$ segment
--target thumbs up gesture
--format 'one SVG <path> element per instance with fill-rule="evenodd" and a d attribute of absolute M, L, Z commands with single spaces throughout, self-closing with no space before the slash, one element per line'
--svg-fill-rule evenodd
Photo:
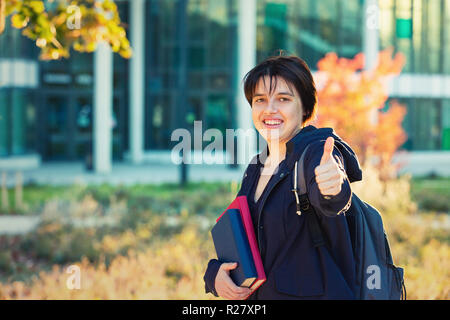
<path fill-rule="evenodd" d="M 324 148 L 323 154 L 319 165 L 315 169 L 315 177 L 319 190 L 323 196 L 327 197 L 330 196 L 334 196 L 340 193 L 342 185 L 344 181 L 345 177 L 345 173 L 340 168 L 338 163 L 332 154 L 334 146 L 334 138 L 328 137 L 325 143 Z"/>

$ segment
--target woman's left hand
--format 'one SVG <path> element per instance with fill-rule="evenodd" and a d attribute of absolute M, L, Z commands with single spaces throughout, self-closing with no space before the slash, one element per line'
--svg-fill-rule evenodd
<path fill-rule="evenodd" d="M 321 194 L 326 197 L 334 196 L 340 193 L 344 180 L 346 176 L 344 171 L 341 169 L 340 162 L 338 158 L 339 164 L 335 159 L 332 154 L 334 146 L 334 138 L 328 137 L 325 143 L 324 148 L 324 152 L 321 159 L 320 164 L 315 169 L 315 178 L 319 189 Z"/>

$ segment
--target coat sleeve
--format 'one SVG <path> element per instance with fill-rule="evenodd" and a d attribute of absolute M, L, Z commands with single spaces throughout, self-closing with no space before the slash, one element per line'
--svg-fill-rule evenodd
<path fill-rule="evenodd" d="M 211 259 L 208 264 L 204 277 L 205 287 L 205 293 L 211 293 L 218 297 L 218 295 L 215 289 L 215 279 L 217 275 L 219 269 L 222 263 L 216 259 Z M 244 173 L 241 181 L 241 185 L 238 192 L 237 196 L 243 195 L 242 185 L 243 187 L 244 182 L 248 175 L 250 166 L 252 164 L 256 164 L 258 160 L 258 155 L 255 155 L 246 169 Z"/>
<path fill-rule="evenodd" d="M 341 169 L 345 174 L 345 176 L 340 193 L 334 196 L 327 196 L 326 198 L 321 194 L 315 179 L 315 169 L 320 163 L 322 156 L 325 142 L 322 141 L 311 145 L 309 152 L 305 157 L 305 176 L 308 186 L 308 197 L 312 205 L 322 214 L 328 217 L 334 217 L 345 212 L 350 208 L 352 193 L 349 181 L 346 174 L 346 170 L 343 157 L 339 150 L 335 147 L 333 151 L 333 156 L 338 158 L 340 161 L 339 165 Z"/>
<path fill-rule="evenodd" d="M 205 293 L 211 293 L 217 297 L 218 297 L 218 295 L 215 289 L 215 279 L 216 277 L 221 264 L 217 259 L 211 259 L 208 264 L 204 277 L 205 287 Z"/>

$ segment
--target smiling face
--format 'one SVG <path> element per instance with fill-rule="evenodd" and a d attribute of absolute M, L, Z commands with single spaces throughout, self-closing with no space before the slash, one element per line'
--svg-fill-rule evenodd
<path fill-rule="evenodd" d="M 252 98 L 252 118 L 255 126 L 258 131 L 269 144 L 274 143 L 286 143 L 299 132 L 302 126 L 303 115 L 303 111 L 301 99 L 298 93 L 293 86 L 289 86 L 283 78 L 277 77 L 272 79 L 272 86 L 270 82 L 270 77 L 267 76 L 260 78 L 256 86 L 254 94 Z"/>

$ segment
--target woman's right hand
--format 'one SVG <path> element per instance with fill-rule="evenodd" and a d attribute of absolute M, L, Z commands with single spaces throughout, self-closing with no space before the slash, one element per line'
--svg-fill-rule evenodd
<path fill-rule="evenodd" d="M 230 277 L 229 272 L 237 267 L 237 263 L 235 262 L 233 263 L 222 263 L 217 273 L 215 280 L 215 288 L 218 295 L 226 299 L 233 300 L 243 300 L 252 293 L 251 289 L 244 287 L 240 287 L 235 285 L 233 281 Z"/>

